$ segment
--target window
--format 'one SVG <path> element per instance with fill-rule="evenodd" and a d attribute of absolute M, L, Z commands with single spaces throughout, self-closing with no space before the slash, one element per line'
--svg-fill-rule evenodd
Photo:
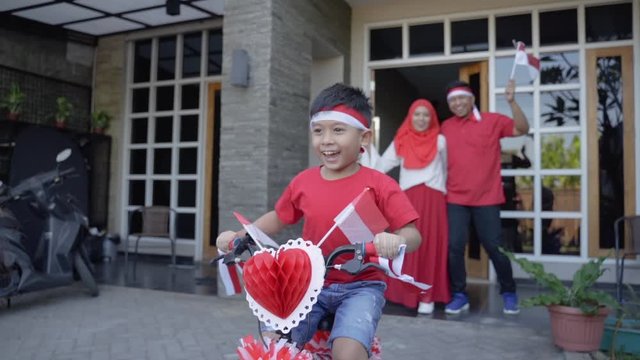
<path fill-rule="evenodd" d="M 150 78 L 151 60 L 151 40 L 145 40 L 136 42 L 134 48 L 134 82 L 138 83 L 141 82 L 148 82 Z"/>
<path fill-rule="evenodd" d="M 577 43 L 578 39 L 577 32 L 577 9 L 569 9 L 567 10 L 541 12 L 539 17 L 540 27 L 540 46 L 572 43 Z"/>
<path fill-rule="evenodd" d="M 579 55 L 577 51 L 570 52 L 550 53 L 544 53 L 540 55 L 540 84 L 575 84 L 579 83 Z"/>
<path fill-rule="evenodd" d="M 223 30 L 219 29 L 209 31 L 208 52 L 207 71 L 209 75 L 216 75 L 221 74 L 222 64 L 222 31 Z"/>
<path fill-rule="evenodd" d="M 451 53 L 457 53 L 479 51 L 483 51 L 488 50 L 488 23 L 487 19 L 478 19 L 474 20 L 470 20 L 451 22 Z"/>
<path fill-rule="evenodd" d="M 402 57 L 402 27 L 394 27 L 396 28 L 372 29 L 370 32 L 370 53 L 369 58 L 371 61 L 378 60 L 393 59 Z"/>
<path fill-rule="evenodd" d="M 496 17 L 496 49 L 510 49 L 514 47 L 512 41 L 515 40 L 524 42 L 528 47 L 532 44 L 531 38 L 532 40 L 531 15 L 529 14 L 505 16 Z"/>
<path fill-rule="evenodd" d="M 122 213 L 127 214 L 137 206 L 150 206 L 154 205 L 169 206 L 176 209 L 176 234 L 180 240 L 195 240 L 198 196 L 200 168 L 199 154 L 201 150 L 200 133 L 202 88 L 206 89 L 203 68 L 210 74 L 220 74 L 222 57 L 222 33 L 220 29 L 214 29 L 141 40 L 132 43 L 133 51 L 131 81 L 128 85 L 130 112 L 127 116 L 128 133 L 126 147 L 128 158 L 128 166 L 125 170 L 127 200 Z"/>
<path fill-rule="evenodd" d="M 444 54 L 444 23 L 436 23 L 434 24 L 429 24 L 413 25 L 409 27 L 409 55 L 412 56 L 434 54 Z"/>
<path fill-rule="evenodd" d="M 157 76 L 157 80 L 166 80 L 175 79 L 176 47 L 176 36 L 171 36 L 169 37 L 164 37 L 159 39 L 158 44 L 158 57 Z"/>
<path fill-rule="evenodd" d="M 183 52 L 182 75 L 183 78 L 196 77 L 200 76 L 202 45 L 202 32 L 195 32 L 193 33 L 185 34 L 183 42 Z"/>
<path fill-rule="evenodd" d="M 586 9 L 586 42 L 610 41 L 631 39 L 633 37 L 632 30 L 632 17 L 633 11 L 631 3 L 620 4 L 588 7 Z"/>

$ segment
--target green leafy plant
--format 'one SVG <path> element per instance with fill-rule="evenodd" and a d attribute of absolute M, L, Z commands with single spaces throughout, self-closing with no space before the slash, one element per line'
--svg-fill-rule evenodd
<path fill-rule="evenodd" d="M 61 122 L 62 122 L 66 121 L 69 117 L 73 109 L 73 105 L 66 97 L 62 96 L 56 99 L 57 107 L 56 117 L 56 121 Z"/>
<path fill-rule="evenodd" d="M 12 83 L 8 93 L 2 100 L 0 103 L 0 106 L 7 109 L 9 113 L 18 114 L 20 113 L 22 108 L 22 104 L 25 98 L 25 94 L 21 90 L 18 84 L 14 82 Z"/>
<path fill-rule="evenodd" d="M 108 128 L 112 119 L 112 116 L 107 112 L 103 110 L 97 110 L 92 113 L 92 125 L 94 129 L 100 129 L 104 130 Z"/>
<path fill-rule="evenodd" d="M 538 263 L 532 262 L 525 258 L 517 258 L 510 252 L 501 250 L 508 258 L 515 262 L 539 284 L 547 288 L 549 292 L 526 299 L 522 301 L 522 307 L 559 305 L 578 308 L 586 315 L 595 315 L 601 307 L 606 306 L 616 309 L 618 308 L 618 303 L 612 296 L 602 291 L 593 288 L 596 281 L 606 271 L 601 267 L 607 257 L 603 256 L 584 264 L 575 272 L 571 286 L 567 286 L 555 275 L 545 271 L 543 265 Z"/>

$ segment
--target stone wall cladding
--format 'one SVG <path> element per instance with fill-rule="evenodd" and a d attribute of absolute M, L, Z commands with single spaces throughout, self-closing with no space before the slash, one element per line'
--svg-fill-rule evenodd
<path fill-rule="evenodd" d="M 238 211 L 252 220 L 267 211 L 267 187 L 266 178 L 268 163 L 269 72 L 271 52 L 270 38 L 271 18 L 270 1 L 234 0 L 225 2 L 225 14 L 223 22 L 223 52 L 221 112 L 219 180 L 219 230 L 238 229 L 239 225 L 232 215 L 232 211 Z M 232 54 L 235 49 L 244 49 L 249 53 L 250 71 L 249 87 L 245 88 L 232 86 L 229 81 Z"/>

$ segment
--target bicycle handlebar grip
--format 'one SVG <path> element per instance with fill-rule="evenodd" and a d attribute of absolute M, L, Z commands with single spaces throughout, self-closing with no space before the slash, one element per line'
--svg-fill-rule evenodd
<path fill-rule="evenodd" d="M 375 246 L 374 242 L 370 242 L 365 244 L 365 255 L 370 256 L 378 256 L 378 253 Z"/>

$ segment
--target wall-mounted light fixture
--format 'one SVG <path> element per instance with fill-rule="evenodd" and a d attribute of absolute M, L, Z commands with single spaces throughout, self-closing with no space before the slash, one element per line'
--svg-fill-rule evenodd
<path fill-rule="evenodd" d="M 167 15 L 176 16 L 176 15 L 180 15 L 180 1 L 178 0 L 167 0 L 166 3 L 166 11 Z"/>
<path fill-rule="evenodd" d="M 231 85 L 242 87 L 248 87 L 249 83 L 249 56 L 246 50 L 242 49 L 234 49 L 232 55 L 230 81 Z"/>

